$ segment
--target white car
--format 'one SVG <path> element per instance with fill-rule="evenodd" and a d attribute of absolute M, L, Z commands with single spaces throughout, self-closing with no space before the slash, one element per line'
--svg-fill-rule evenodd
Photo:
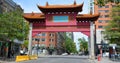
<path fill-rule="evenodd" d="M 68 53 L 64 53 L 61 55 L 68 55 Z"/>
<path fill-rule="evenodd" d="M 109 52 L 107 52 L 103 53 L 104 58 L 105 57 L 108 57 L 109 56 Z"/>

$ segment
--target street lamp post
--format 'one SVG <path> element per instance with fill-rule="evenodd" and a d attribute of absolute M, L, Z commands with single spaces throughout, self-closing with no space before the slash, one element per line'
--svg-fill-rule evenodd
<path fill-rule="evenodd" d="M 38 55 L 39 45 L 40 37 L 39 39 L 40 34 L 38 32 L 36 40 L 37 42 L 37 48 L 36 46 L 37 51 L 37 55 Z"/>
<path fill-rule="evenodd" d="M 37 56 L 38 54 L 39 47 L 39 43 L 40 39 L 38 38 L 37 38 L 37 43 L 38 41 L 37 46 Z"/>
<path fill-rule="evenodd" d="M 103 43 L 103 31 L 101 31 L 101 50 L 100 54 L 103 55 L 103 46 L 104 48 Z"/>

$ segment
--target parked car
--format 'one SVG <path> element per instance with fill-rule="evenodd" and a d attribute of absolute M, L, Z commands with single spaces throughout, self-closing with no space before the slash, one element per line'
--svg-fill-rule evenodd
<path fill-rule="evenodd" d="M 83 52 L 79 52 L 79 55 L 84 55 L 84 53 Z"/>
<path fill-rule="evenodd" d="M 68 55 L 68 53 L 64 53 L 61 55 Z"/>
<path fill-rule="evenodd" d="M 108 57 L 109 56 L 109 52 L 107 52 L 103 53 L 104 58 L 105 57 Z"/>

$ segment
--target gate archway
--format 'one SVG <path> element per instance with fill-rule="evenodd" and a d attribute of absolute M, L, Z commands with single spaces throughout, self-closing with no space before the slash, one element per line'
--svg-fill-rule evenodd
<path fill-rule="evenodd" d="M 30 23 L 29 40 L 29 47 L 28 49 L 31 55 L 31 48 L 32 36 L 40 32 L 74 32 L 78 31 L 76 32 L 81 32 L 88 36 L 89 38 L 90 36 L 90 47 L 89 45 L 90 49 L 89 48 L 90 52 L 90 57 L 93 58 L 94 58 L 94 22 L 98 19 L 99 15 L 100 14 L 79 14 L 77 13 L 82 11 L 83 4 L 76 4 L 75 0 L 74 3 L 71 5 L 49 5 L 47 1 L 46 6 L 42 6 L 38 5 L 38 7 L 41 11 L 43 13 L 33 13 L 35 12 L 29 13 L 24 13 L 23 17 Z"/>

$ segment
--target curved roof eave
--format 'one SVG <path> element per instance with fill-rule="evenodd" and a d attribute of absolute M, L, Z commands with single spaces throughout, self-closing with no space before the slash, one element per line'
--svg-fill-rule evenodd
<path fill-rule="evenodd" d="M 95 21 L 99 18 L 100 14 L 101 13 L 97 14 L 93 14 L 95 15 L 87 14 L 81 14 L 77 16 L 76 17 L 77 20 L 80 21 L 78 20 L 82 21 L 80 20 L 89 21 Z"/>
<path fill-rule="evenodd" d="M 82 10 L 83 4 L 78 4 L 80 5 L 53 5 L 43 6 L 37 5 L 38 7 L 43 13 L 46 12 L 50 11 L 50 13 L 52 9 L 56 10 L 60 10 L 61 9 L 67 11 L 74 10 L 78 12 L 81 12 Z M 69 10 L 66 10 L 67 9 Z"/>

